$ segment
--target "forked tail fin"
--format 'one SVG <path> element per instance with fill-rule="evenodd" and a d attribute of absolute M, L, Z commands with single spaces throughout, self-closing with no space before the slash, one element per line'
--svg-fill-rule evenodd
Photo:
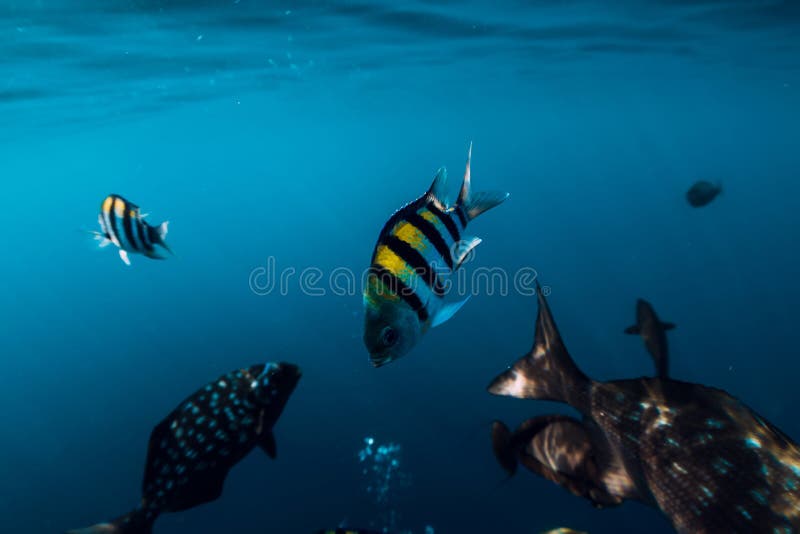
<path fill-rule="evenodd" d="M 152 526 L 156 516 L 148 514 L 146 509 L 140 507 L 129 513 L 115 519 L 109 522 L 101 523 L 88 527 L 73 530 L 69 530 L 66 534 L 152 534 Z"/>
<path fill-rule="evenodd" d="M 497 191 L 472 193 L 471 188 L 471 169 L 470 171 L 471 160 L 472 144 L 470 143 L 464 178 L 458 199 L 457 205 L 464 213 L 468 220 L 473 220 L 482 213 L 500 204 L 509 197 L 509 193 Z"/>
<path fill-rule="evenodd" d="M 576 365 L 567 351 L 553 319 L 547 302 L 537 281 L 537 291 L 539 307 L 536 323 L 534 346 L 529 353 L 521 358 L 507 370 L 494 379 L 487 389 L 492 394 L 529 399 L 550 400 L 568 403 L 586 415 L 590 410 L 589 391 L 592 382 Z"/>
<path fill-rule="evenodd" d="M 160 225 L 156 226 L 148 226 L 149 236 L 151 242 L 158 244 L 172 254 L 174 254 L 170 247 L 166 244 L 166 238 L 168 231 L 169 225 L 169 221 L 163 221 Z"/>

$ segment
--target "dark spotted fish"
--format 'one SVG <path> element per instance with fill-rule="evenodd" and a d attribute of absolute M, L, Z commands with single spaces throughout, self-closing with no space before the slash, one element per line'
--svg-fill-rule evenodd
<path fill-rule="evenodd" d="M 372 257 L 364 295 L 365 318 L 364 341 L 374 366 L 379 367 L 408 353 L 428 330 L 445 322 L 462 307 L 466 300 L 445 304 L 445 284 L 441 276 L 455 272 L 481 240 L 464 233 L 469 222 L 481 214 L 503 202 L 509 195 L 504 192 L 472 193 L 470 173 L 471 144 L 464 177 L 457 203 L 450 207 L 445 200 L 447 174 L 444 168 L 439 170 L 429 190 L 419 198 L 403 207 L 392 215 L 380 233 Z"/>
<path fill-rule="evenodd" d="M 568 403 L 583 415 L 583 420 L 561 415 L 543 416 L 527 421 L 513 434 L 500 422 L 493 426 L 493 443 L 499 462 L 512 473 L 518 463 L 600 506 L 617 504 L 632 498 L 659 508 L 680 533 L 737 533 L 750 532 L 791 533 L 800 531 L 800 447 L 781 431 L 723 390 L 661 377 L 597 382 L 584 375 L 567 352 L 544 297 L 540 294 L 534 346 L 531 351 L 493 381 L 488 388 L 491 393 L 529 399 L 553 400 Z"/>
<path fill-rule="evenodd" d="M 182 511 L 215 500 L 221 495 L 225 479 L 230 469 L 256 446 L 260 446 L 271 458 L 276 458 L 276 445 L 272 430 L 301 376 L 299 368 L 291 363 L 260 364 L 231 372 L 210 383 L 186 399 L 153 429 L 150 437 L 142 487 L 142 498 L 138 508 L 112 521 L 72 531 L 68 534 L 96 534 L 100 533 L 131 534 L 151 533 L 154 521 L 161 513 Z"/>
<path fill-rule="evenodd" d="M 101 228 L 101 232 L 93 232 L 103 248 L 111 243 L 118 247 L 120 256 L 125 264 L 130 265 L 129 253 L 137 253 L 153 259 L 165 259 L 159 248 L 171 252 L 165 241 L 168 230 L 168 220 L 157 226 L 150 226 L 144 219 L 139 207 L 116 194 L 111 194 L 103 201 L 98 219 Z"/>
<path fill-rule="evenodd" d="M 651 355 L 655 363 L 657 375 L 662 378 L 668 378 L 668 348 L 666 332 L 675 328 L 675 324 L 661 321 L 650 303 L 642 299 L 638 299 L 636 307 L 636 324 L 625 329 L 625 334 L 640 335 L 644 341 L 646 348 Z"/>
<path fill-rule="evenodd" d="M 693 207 L 701 207 L 705 206 L 715 199 L 722 191 L 722 187 L 721 184 L 716 184 L 706 181 L 697 181 L 686 193 L 687 202 Z"/>

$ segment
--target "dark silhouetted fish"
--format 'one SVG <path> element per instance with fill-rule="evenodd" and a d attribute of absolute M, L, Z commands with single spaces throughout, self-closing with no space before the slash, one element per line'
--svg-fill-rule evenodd
<path fill-rule="evenodd" d="M 153 523 L 160 513 L 181 511 L 215 500 L 221 495 L 225 479 L 230 469 L 258 445 L 272 458 L 276 458 L 276 446 L 272 430 L 301 376 L 299 368 L 292 364 L 282 362 L 261 364 L 231 372 L 210 383 L 186 399 L 152 430 L 149 441 L 140 504 L 135 510 L 112 521 L 72 531 L 68 534 L 142 534 L 151 532 Z"/>
<path fill-rule="evenodd" d="M 481 240 L 464 234 L 468 223 L 486 211 L 502 203 L 509 195 L 504 192 L 472 192 L 470 174 L 471 144 L 464 177 L 457 203 L 450 207 L 445 200 L 447 175 L 445 169 L 440 169 L 428 191 L 419 198 L 403 207 L 392 215 L 381 231 L 373 253 L 364 296 L 365 317 L 364 342 L 370 354 L 370 359 L 375 368 L 384 365 L 408 353 L 429 329 L 443 323 L 453 316 L 467 300 L 445 304 L 445 286 L 440 275 L 455 272 Z"/>
<path fill-rule="evenodd" d="M 689 204 L 694 207 L 702 207 L 710 203 L 717 196 L 722 192 L 722 188 L 721 184 L 716 184 L 706 181 L 698 181 L 686 192 L 686 197 Z"/>
<path fill-rule="evenodd" d="M 153 259 L 165 259 L 157 247 L 162 247 L 165 251 L 171 252 L 165 241 L 169 223 L 166 221 L 155 227 L 145 222 L 139 207 L 118 195 L 112 194 L 103 201 L 98 219 L 102 232 L 92 232 L 100 242 L 100 248 L 112 243 L 118 247 L 120 257 L 126 265 L 130 265 L 129 253 L 137 253 Z"/>
<path fill-rule="evenodd" d="M 364 529 L 351 528 L 347 528 L 339 527 L 339 528 L 327 530 L 322 530 L 316 531 L 316 534 L 387 534 L 383 531 L 380 531 Z"/>
<path fill-rule="evenodd" d="M 669 361 L 666 331 L 676 328 L 673 323 L 660 321 L 655 311 L 650 303 L 642 299 L 638 299 L 636 307 L 636 324 L 625 329 L 624 333 L 639 335 L 643 338 L 646 348 L 654 360 L 658 377 L 667 378 Z"/>
<path fill-rule="evenodd" d="M 583 415 L 583 420 L 561 415 L 538 417 L 526 422 L 513 434 L 499 422 L 493 426 L 493 446 L 502 466 L 512 473 L 519 461 L 531 470 L 602 507 L 633 498 L 660 509 L 680 533 L 797 532 L 800 527 L 800 449 L 788 436 L 721 389 L 659 377 L 597 382 L 584 375 L 568 354 L 546 301 L 539 290 L 539 308 L 533 349 L 489 385 L 490 393 L 529 399 L 553 400 L 568 403 Z"/>

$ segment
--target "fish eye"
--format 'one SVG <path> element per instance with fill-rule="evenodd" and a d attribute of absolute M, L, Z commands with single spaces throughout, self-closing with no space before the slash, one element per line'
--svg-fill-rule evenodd
<path fill-rule="evenodd" d="M 393 346 L 397 342 L 398 336 L 398 332 L 393 328 L 387 325 L 381 332 L 381 340 L 385 346 Z"/>

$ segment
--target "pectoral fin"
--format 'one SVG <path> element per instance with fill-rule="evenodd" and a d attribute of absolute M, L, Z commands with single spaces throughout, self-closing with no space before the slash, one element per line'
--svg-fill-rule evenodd
<path fill-rule="evenodd" d="M 634 325 L 627 327 L 624 331 L 625 334 L 638 335 L 641 333 L 641 328 L 637 325 Z"/>
<path fill-rule="evenodd" d="M 444 305 L 436 314 L 433 318 L 431 325 L 433 327 L 439 326 L 448 320 L 459 311 L 464 304 L 469 300 L 469 296 L 461 301 Z"/>
<path fill-rule="evenodd" d="M 661 322 L 661 326 L 664 331 L 672 330 L 672 329 L 676 328 L 676 324 L 669 322 Z"/>

